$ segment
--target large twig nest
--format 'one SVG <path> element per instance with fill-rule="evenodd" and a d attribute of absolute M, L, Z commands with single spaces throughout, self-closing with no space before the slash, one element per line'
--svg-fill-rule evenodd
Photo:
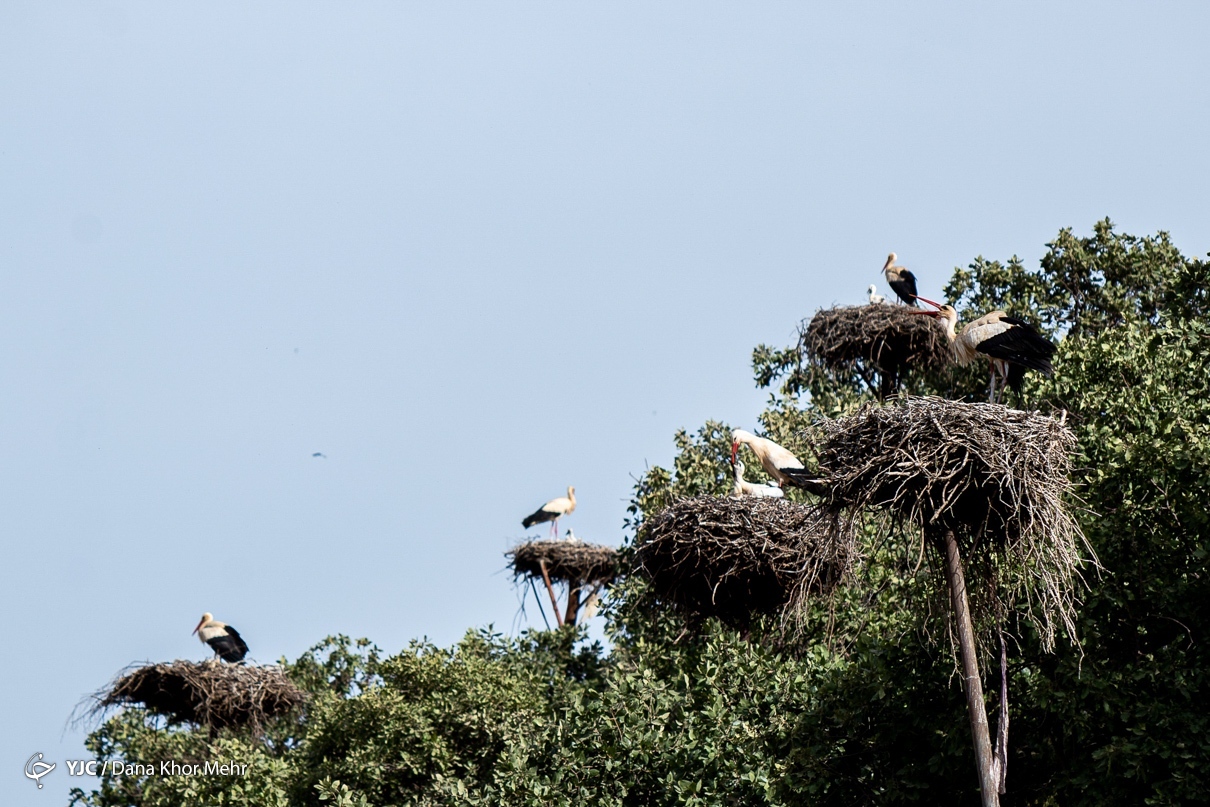
<path fill-rule="evenodd" d="M 515 576 L 542 579 L 542 563 L 552 581 L 562 581 L 574 584 L 585 583 L 610 583 L 617 573 L 617 550 L 613 547 L 598 545 L 577 540 L 555 540 L 530 541 L 519 545 L 506 553 Z"/>
<path fill-rule="evenodd" d="M 800 346 L 810 361 L 828 369 L 845 370 L 856 367 L 864 376 L 873 371 L 881 376 L 880 390 L 886 395 L 897 387 L 899 374 L 910 369 L 940 369 L 949 361 L 951 352 L 944 330 L 934 318 L 911 313 L 915 309 L 899 304 L 883 303 L 857 306 L 840 306 L 818 311 L 801 334 Z"/>
<path fill-rule="evenodd" d="M 1074 589 L 1078 576 L 1081 545 L 1090 550 L 1066 503 L 1073 498 L 1070 477 L 1070 453 L 1077 447 L 1074 435 L 1057 419 L 1037 413 L 1013 410 L 1001 405 L 964 403 L 936 398 L 908 397 L 885 406 L 868 404 L 849 418 L 819 423 L 810 437 L 816 448 L 819 473 L 828 479 L 828 505 L 841 510 L 882 509 L 934 536 L 951 528 L 962 542 L 970 570 L 1011 595 L 1023 594 L 1047 645 L 1053 643 L 1056 616 L 1065 627 L 1074 631 Z"/>
<path fill-rule="evenodd" d="M 636 540 L 636 569 L 649 578 L 657 597 L 696 617 L 715 616 L 730 624 L 746 625 L 754 615 L 776 613 L 789 604 L 797 604 L 810 594 L 830 591 L 841 579 L 855 558 L 852 542 L 843 538 L 849 531 L 837 529 L 840 514 L 779 499 L 699 497 L 679 501 L 646 521 Z"/>
<path fill-rule="evenodd" d="M 150 664 L 129 668 L 97 696 L 94 712 L 101 713 L 110 708 L 129 705 L 142 705 L 152 713 L 167 717 L 171 723 L 192 723 L 216 729 L 249 725 L 258 728 L 269 719 L 301 706 L 306 696 L 286 675 L 282 668 L 275 666 L 233 665 L 214 661 L 197 662 L 178 660 L 170 663 Z"/>

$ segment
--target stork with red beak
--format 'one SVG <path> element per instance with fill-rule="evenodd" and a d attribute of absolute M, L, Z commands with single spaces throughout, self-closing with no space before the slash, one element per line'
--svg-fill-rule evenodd
<path fill-rule="evenodd" d="M 787 483 L 816 492 L 820 481 L 806 470 L 804 466 L 793 453 L 769 439 L 760 437 L 742 429 L 733 429 L 732 434 L 731 461 L 734 467 L 737 461 L 737 456 L 740 445 L 747 445 L 756 456 L 764 470 L 777 482 L 778 486 L 784 488 Z"/>
<path fill-rule="evenodd" d="M 882 271 L 889 286 L 899 299 L 906 304 L 917 307 L 916 297 L 917 287 L 915 275 L 905 267 L 894 265 L 897 255 L 892 252 L 888 257 Z"/>
<path fill-rule="evenodd" d="M 217 656 L 230 663 L 237 663 L 243 660 L 248 651 L 248 647 L 234 628 L 220 621 L 215 620 L 210 612 L 203 614 L 197 626 L 192 632 L 198 635 L 200 640 L 210 646 Z"/>
<path fill-rule="evenodd" d="M 958 314 L 952 306 L 940 304 L 922 297 L 917 298 L 938 310 L 916 312 L 943 320 L 956 362 L 964 366 L 983 356 L 991 362 L 991 376 L 989 386 L 989 402 L 994 403 L 1003 398 L 1004 386 L 1011 386 L 1019 396 L 1024 375 L 1027 370 L 1036 370 L 1048 376 L 1053 373 L 1051 358 L 1058 348 L 1027 322 L 998 310 L 987 314 L 957 330 Z M 1001 380 L 997 390 L 997 376 Z"/>
<path fill-rule="evenodd" d="M 525 529 L 540 523 L 552 522 L 551 531 L 551 536 L 558 536 L 558 519 L 573 512 L 576 506 L 575 491 L 574 487 L 568 486 L 566 497 L 560 497 L 550 500 L 533 513 L 524 519 L 522 523 Z"/>

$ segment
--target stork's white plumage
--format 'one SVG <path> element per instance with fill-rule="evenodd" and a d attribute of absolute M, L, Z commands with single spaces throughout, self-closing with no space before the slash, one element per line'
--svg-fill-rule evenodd
<path fill-rule="evenodd" d="M 1031 369 L 1050 375 L 1053 371 L 1051 359 L 1057 348 L 1027 322 L 998 310 L 987 314 L 957 330 L 958 318 L 956 309 L 921 297 L 920 300 L 936 307 L 937 311 L 923 311 L 919 313 L 936 317 L 945 323 L 946 333 L 956 361 L 964 366 L 980 358 L 986 358 L 991 362 L 992 370 L 989 385 L 989 402 L 995 402 L 1002 397 L 1004 386 L 1011 386 L 1019 395 L 1025 371 Z M 997 391 L 997 376 L 1002 380 Z"/>
<path fill-rule="evenodd" d="M 236 663 L 243 660 L 248 651 L 248 647 L 236 629 L 220 621 L 215 620 L 210 612 L 203 614 L 198 624 L 192 632 L 197 634 L 202 642 L 210 646 L 217 656 L 230 663 Z"/>
<path fill-rule="evenodd" d="M 902 302 L 912 306 L 917 306 L 916 297 L 917 290 L 916 279 L 913 273 L 904 267 L 895 265 L 897 255 L 892 252 L 888 257 L 882 271 L 890 288 Z"/>
<path fill-rule="evenodd" d="M 575 491 L 574 487 L 568 486 L 566 497 L 560 497 L 550 500 L 532 514 L 524 519 L 522 523 L 524 528 L 528 528 L 537 524 L 547 522 L 552 522 L 551 533 L 553 537 L 558 535 L 558 519 L 573 512 L 576 506 Z"/>
<path fill-rule="evenodd" d="M 741 444 L 746 445 L 753 451 L 765 471 L 783 488 L 787 481 L 793 483 L 805 475 L 805 467 L 793 453 L 776 443 L 766 438 L 760 437 L 742 429 L 733 429 L 732 434 L 732 464 L 736 463 L 738 450 Z"/>
<path fill-rule="evenodd" d="M 885 296 L 876 293 L 877 289 L 876 284 L 870 284 L 868 288 L 868 298 L 870 304 L 880 304 L 885 302 Z"/>
<path fill-rule="evenodd" d="M 741 461 L 737 460 L 734 465 L 734 483 L 733 495 L 738 498 L 749 497 L 760 497 L 783 498 L 784 494 L 781 488 L 775 486 L 749 482 L 744 479 L 745 464 Z"/>

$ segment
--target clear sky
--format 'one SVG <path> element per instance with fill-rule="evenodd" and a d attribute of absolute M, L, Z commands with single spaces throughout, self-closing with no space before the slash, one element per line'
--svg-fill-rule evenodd
<path fill-rule="evenodd" d="M 473 625 L 515 630 L 518 601 L 501 554 L 521 535 L 520 518 L 574 483 L 581 506 L 565 523 L 586 539 L 618 544 L 633 476 L 672 457 L 672 432 L 712 417 L 751 428 L 766 396 L 752 385 L 749 356 L 756 343 L 790 344 L 798 321 L 831 302 L 861 302 L 889 250 L 916 273 L 929 297 L 974 256 L 1036 260 L 1061 226 L 1085 233 L 1106 214 L 1131 233 L 1167 230 L 1188 254 L 1209 250 L 1210 10 L 1198 3 L 861 4 L 661 2 L 427 3 L 63 2 L 0 2 L 0 592 L 5 629 L 0 681 L 0 801 L 7 805 L 64 804 L 70 783 L 62 760 L 82 757 L 82 731 L 63 727 L 75 703 L 132 661 L 207 657 L 190 631 L 205 609 L 239 627 L 259 661 L 296 656 L 331 632 L 369 637 L 390 651 L 421 635 L 447 645 Z M 34 751 L 59 764 L 40 793 L 21 771 Z"/>

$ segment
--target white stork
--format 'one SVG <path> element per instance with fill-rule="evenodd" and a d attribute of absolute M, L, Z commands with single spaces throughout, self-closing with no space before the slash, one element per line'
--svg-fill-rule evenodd
<path fill-rule="evenodd" d="M 955 359 L 960 365 L 966 365 L 983 356 L 991 363 L 991 377 L 989 385 L 989 402 L 994 402 L 1003 397 L 1004 385 L 1011 386 L 1019 395 L 1025 370 L 1037 370 L 1048 376 L 1053 372 L 1051 358 L 1057 349 L 1055 345 L 1039 333 L 1027 322 L 998 310 L 987 314 L 957 330 L 958 316 L 955 308 L 920 297 L 921 301 L 935 306 L 938 310 L 916 312 L 943 320 Z M 1002 381 L 997 391 L 997 374 Z"/>
<path fill-rule="evenodd" d="M 877 289 L 876 284 L 870 284 L 867 291 L 870 304 L 880 304 L 885 302 L 885 296 L 876 293 Z"/>
<path fill-rule="evenodd" d="M 236 629 L 220 621 L 215 620 L 210 612 L 203 614 L 197 626 L 192 632 L 197 634 L 202 642 L 210 646 L 217 656 L 230 663 L 236 663 L 243 660 L 248 651 L 247 646 Z"/>
<path fill-rule="evenodd" d="M 745 465 L 741 460 L 737 460 L 734 465 L 734 477 L 735 481 L 733 495 L 738 498 L 749 497 L 759 497 L 784 498 L 784 493 L 781 488 L 776 486 L 747 482 L 744 478 Z"/>
<path fill-rule="evenodd" d="M 763 469 L 782 487 L 787 483 L 811 490 L 815 489 L 814 483 L 819 483 L 818 479 L 808 473 L 803 465 L 793 453 L 769 439 L 760 437 L 741 429 L 733 429 L 732 434 L 731 458 L 733 466 L 737 461 L 737 455 L 740 444 L 746 444 L 758 458 Z"/>
<path fill-rule="evenodd" d="M 568 486 L 566 497 L 559 497 L 549 501 L 523 520 L 523 527 L 527 529 L 537 524 L 548 522 L 553 522 L 551 529 L 551 536 L 558 536 L 558 519 L 573 512 L 576 506 L 575 491 L 574 487 Z"/>
<path fill-rule="evenodd" d="M 899 299 L 906 304 L 917 307 L 916 296 L 917 288 L 915 275 L 905 267 L 894 265 L 897 256 L 893 251 L 888 257 L 882 271 L 889 286 Z"/>

